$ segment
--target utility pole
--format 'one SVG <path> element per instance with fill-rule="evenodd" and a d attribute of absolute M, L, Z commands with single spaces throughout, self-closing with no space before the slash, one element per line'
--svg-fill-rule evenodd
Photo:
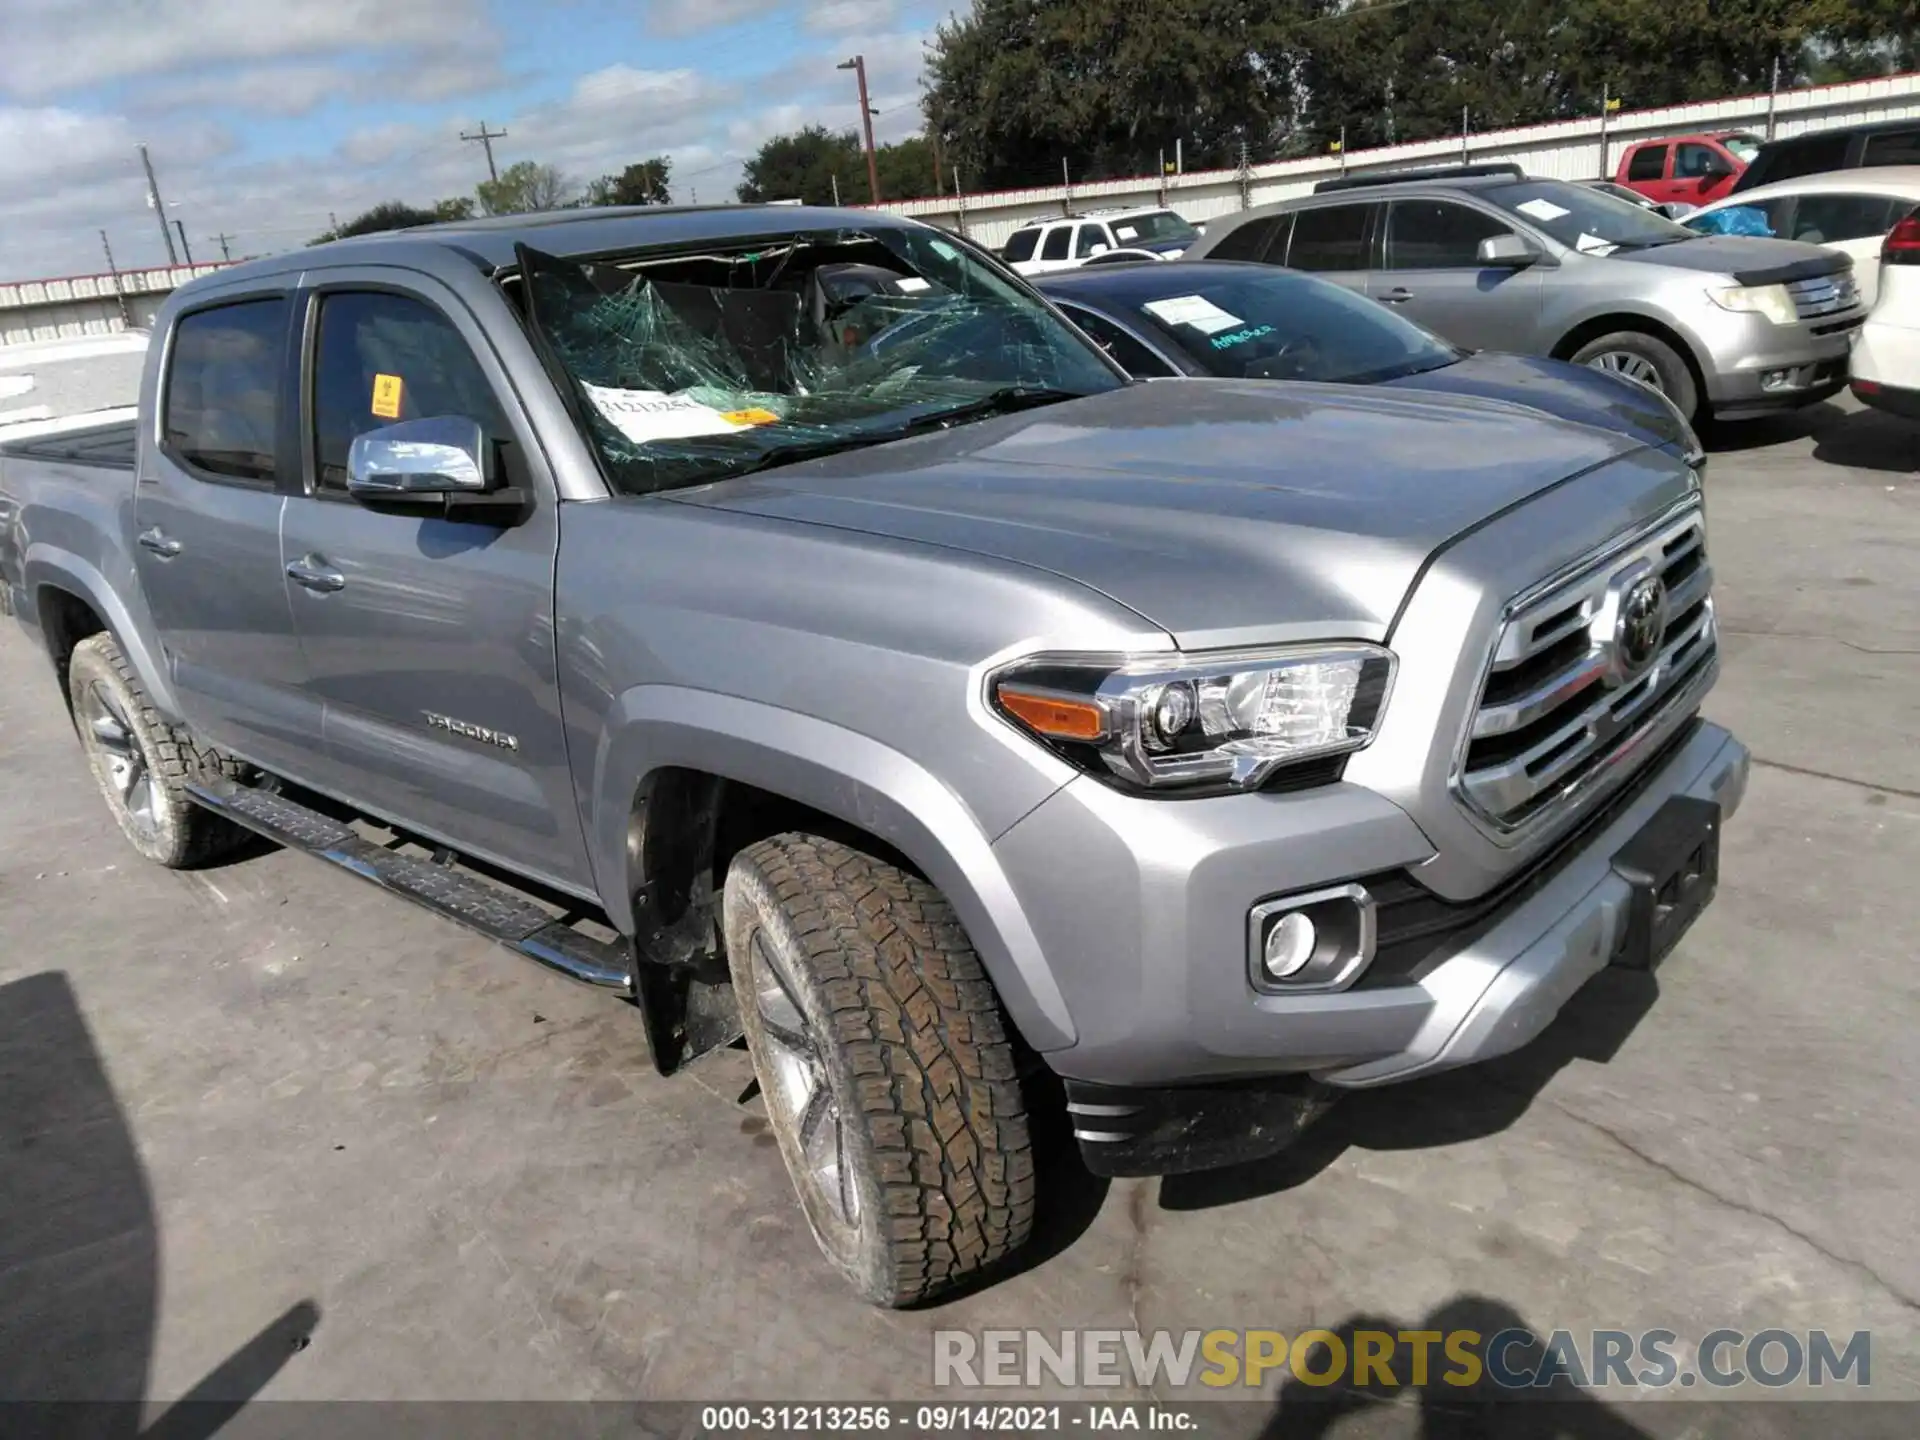
<path fill-rule="evenodd" d="M 179 262 L 174 246 L 173 235 L 166 217 L 146 144 L 140 142 L 137 147 L 144 170 L 148 188 L 148 203 L 157 216 L 170 266 L 176 266 Z"/>
<path fill-rule="evenodd" d="M 961 182 L 961 173 L 957 165 L 953 169 L 953 181 L 956 204 L 956 221 L 959 234 L 963 237 L 969 236 L 966 217 L 965 196 Z"/>
<path fill-rule="evenodd" d="M 1338 148 L 1340 156 L 1340 172 L 1342 177 L 1347 176 L 1348 164 L 1346 149 L 1347 133 L 1347 127 L 1343 123 L 1341 127 Z"/>
<path fill-rule="evenodd" d="M 102 228 L 100 235 L 123 327 L 130 327 L 131 323 L 129 311 L 106 231 Z"/>
<path fill-rule="evenodd" d="M 214 237 L 221 248 L 224 260 L 231 261 L 231 256 L 229 246 L 230 239 L 235 238 L 223 232 Z"/>
<path fill-rule="evenodd" d="M 505 137 L 509 133 L 502 129 L 495 131 L 489 129 L 487 122 L 483 119 L 477 133 L 463 133 L 459 136 L 463 142 L 477 142 L 482 144 L 485 154 L 491 180 L 498 181 L 498 173 L 491 145 L 492 140 Z"/>
<path fill-rule="evenodd" d="M 936 194 L 942 193 L 945 189 L 942 165 L 942 137 L 940 125 L 929 126 L 931 142 Z"/>
<path fill-rule="evenodd" d="M 830 174 L 833 202 L 834 208 L 839 208 L 842 204 L 838 183 L 837 171 Z"/>
<path fill-rule="evenodd" d="M 870 190 L 870 204 L 878 205 L 882 200 L 877 173 L 877 164 L 872 122 L 873 111 L 870 102 L 863 54 L 858 54 L 835 67 L 840 70 L 853 70 L 856 75 Z"/>
<path fill-rule="evenodd" d="M 1251 207 L 1250 189 L 1251 185 L 1250 160 L 1248 144 L 1243 133 L 1239 146 L 1239 157 L 1237 171 L 1237 177 L 1240 196 L 1240 207 L 1243 212 Z"/>
<path fill-rule="evenodd" d="M 1603 84 L 1603 99 L 1600 123 L 1600 163 L 1599 178 L 1605 180 L 1611 176 L 1609 128 L 1611 114 L 1619 109 L 1621 101 L 1617 98 L 1610 95 L 1610 81 Z"/>
<path fill-rule="evenodd" d="M 1061 164 L 1065 194 L 1062 203 L 1062 210 L 1063 216 L 1071 216 L 1073 212 L 1070 172 L 1067 158 L 1063 154 Z"/>
<path fill-rule="evenodd" d="M 1777 55 L 1773 58 L 1768 104 L 1766 128 L 1766 138 L 1770 141 L 1775 138 L 1777 101 L 1779 88 L 1780 62 Z"/>
<path fill-rule="evenodd" d="M 178 231 L 181 249 L 184 257 L 185 264 L 190 267 L 194 265 L 183 222 L 176 218 L 172 223 Z"/>
<path fill-rule="evenodd" d="M 1461 160 L 1464 165 L 1468 159 L 1468 140 L 1469 108 L 1463 105 L 1462 111 L 1461 134 Z"/>

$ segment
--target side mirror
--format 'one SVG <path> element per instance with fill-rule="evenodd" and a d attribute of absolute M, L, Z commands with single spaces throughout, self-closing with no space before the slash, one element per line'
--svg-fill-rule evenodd
<path fill-rule="evenodd" d="M 1476 258 L 1482 267 L 1496 268 L 1523 269 L 1538 263 L 1542 256 L 1527 241 L 1517 234 L 1508 233 L 1483 239 L 1479 244 Z"/>
<path fill-rule="evenodd" d="M 355 499 L 376 501 L 483 493 L 488 490 L 487 445 L 479 422 L 455 415 L 401 422 L 362 434 L 352 441 L 348 458 L 348 491 Z"/>

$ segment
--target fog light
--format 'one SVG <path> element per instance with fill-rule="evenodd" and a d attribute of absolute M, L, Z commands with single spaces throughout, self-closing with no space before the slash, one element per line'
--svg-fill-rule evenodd
<path fill-rule="evenodd" d="M 1264 948 L 1264 966 L 1270 977 L 1283 980 L 1301 970 L 1312 958 L 1318 936 L 1314 924 L 1305 912 L 1293 911 L 1281 916 L 1269 931 Z"/>
<path fill-rule="evenodd" d="M 1762 374 L 1761 381 L 1763 390 L 1777 390 L 1791 387 L 1794 372 L 1790 369 L 1768 370 Z"/>
<path fill-rule="evenodd" d="M 1372 958 L 1375 944 L 1375 908 L 1370 894 L 1360 884 L 1348 884 L 1262 902 L 1249 912 L 1249 954 L 1253 987 L 1266 994 L 1289 994 L 1342 989 L 1354 981 Z"/>

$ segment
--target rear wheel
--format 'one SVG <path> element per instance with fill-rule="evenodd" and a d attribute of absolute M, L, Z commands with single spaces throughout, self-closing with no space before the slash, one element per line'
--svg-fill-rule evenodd
<path fill-rule="evenodd" d="M 1665 394 L 1691 423 L 1699 404 L 1697 387 L 1685 359 L 1667 342 L 1641 331 L 1623 331 L 1601 336 L 1583 346 L 1570 357 L 1573 362 L 1623 376 Z"/>
<path fill-rule="evenodd" d="M 863 1295 L 881 1305 L 903 1306 L 934 1296 L 1019 1248 L 1029 1236 L 1034 1208 L 1034 1157 L 1012 1049 L 992 987 L 950 907 L 931 884 L 845 845 L 810 835 L 784 834 L 746 848 L 731 862 L 724 895 L 726 941 L 733 986 L 771 1124 L 811 1228 L 823 1252 Z"/>
<path fill-rule="evenodd" d="M 186 732 L 165 722 L 152 708 L 136 676 L 111 635 L 103 632 L 81 641 L 71 654 L 68 671 L 69 695 L 74 722 L 97 783 L 124 835 L 144 857 L 169 868 L 183 868 L 209 861 L 236 847 L 247 836 L 244 830 L 190 802 L 184 789 L 198 775 L 240 775 L 244 767 L 194 743 Z"/>

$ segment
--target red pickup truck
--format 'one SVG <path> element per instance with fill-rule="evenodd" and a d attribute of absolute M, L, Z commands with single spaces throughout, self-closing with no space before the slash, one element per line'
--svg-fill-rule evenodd
<path fill-rule="evenodd" d="M 1689 135 L 1637 142 L 1625 148 L 1614 181 L 1656 202 L 1702 205 L 1729 192 L 1762 143 L 1761 137 L 1747 132 L 1735 131 Z"/>

